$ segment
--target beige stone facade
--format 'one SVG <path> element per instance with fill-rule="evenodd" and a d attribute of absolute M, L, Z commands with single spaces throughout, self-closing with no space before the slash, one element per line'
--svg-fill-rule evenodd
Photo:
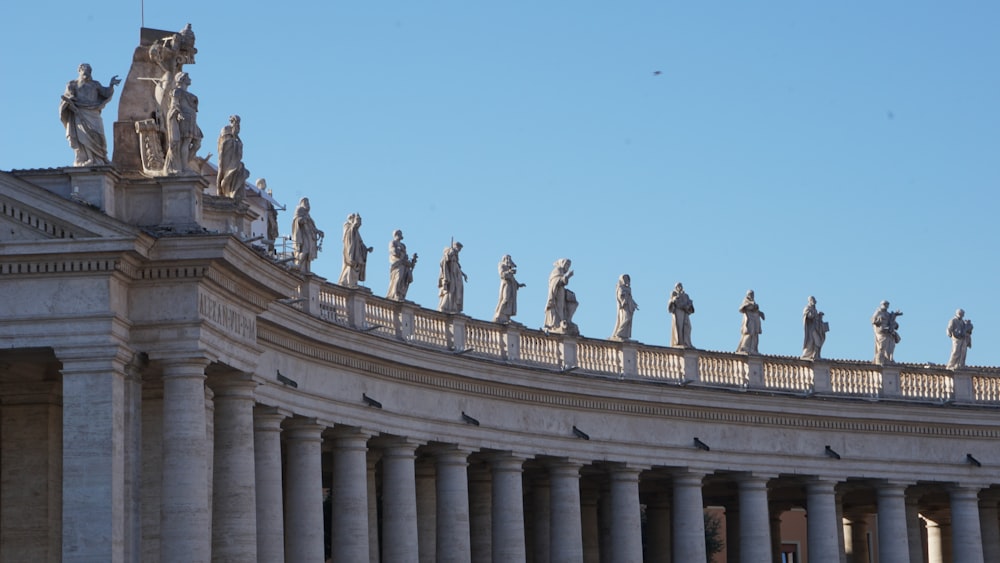
<path fill-rule="evenodd" d="M 1000 416 L 1000 369 L 958 370 L 729 354 L 555 335 L 433 311 L 301 275 L 250 242 L 254 210 L 207 195 L 201 177 L 137 178 L 103 167 L 0 172 L 0 284 L 4 304 L 0 334 L 0 561 L 278 562 L 373 561 L 693 562 L 705 560 L 704 507 L 723 507 L 727 561 L 778 562 L 783 544 L 797 545 L 802 562 L 873 562 L 1000 561 Z M 805 511 L 805 537 L 780 524 Z"/>

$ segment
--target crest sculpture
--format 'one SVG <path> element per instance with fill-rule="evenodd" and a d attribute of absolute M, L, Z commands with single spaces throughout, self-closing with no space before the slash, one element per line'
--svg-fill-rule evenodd
<path fill-rule="evenodd" d="M 199 174 L 200 166 L 195 157 L 204 136 L 197 124 L 198 98 L 187 90 L 191 80 L 183 66 L 195 63 L 195 36 L 189 23 L 180 31 L 175 33 L 145 28 L 141 30 L 140 43 L 133 56 L 133 62 L 122 91 L 118 119 L 114 128 L 115 141 L 114 163 L 121 171 L 151 177 L 171 175 Z"/>

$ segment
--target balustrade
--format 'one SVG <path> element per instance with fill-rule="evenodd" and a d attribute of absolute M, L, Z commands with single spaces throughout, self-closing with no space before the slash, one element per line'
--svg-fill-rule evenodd
<path fill-rule="evenodd" d="M 318 291 L 311 289 L 318 307 L 301 307 L 305 313 L 312 312 L 329 322 L 444 350 L 462 349 L 472 355 L 519 364 L 555 368 L 575 367 L 582 371 L 678 383 L 689 381 L 731 388 L 773 390 L 930 402 L 951 401 L 962 403 L 1000 403 L 1000 372 L 994 369 L 973 368 L 955 373 L 932 367 L 902 366 L 882 369 L 860 362 L 804 362 L 797 359 L 739 355 L 691 349 L 687 350 L 546 334 L 514 323 L 503 325 L 457 316 L 446 315 L 410 304 L 397 303 L 331 284 L 322 284 Z"/>

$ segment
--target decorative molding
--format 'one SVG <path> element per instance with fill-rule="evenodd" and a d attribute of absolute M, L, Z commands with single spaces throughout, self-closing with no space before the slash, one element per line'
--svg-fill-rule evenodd
<path fill-rule="evenodd" d="M 543 406 L 552 406 L 615 413 L 635 414 L 654 417 L 761 426 L 846 432 L 862 432 L 970 438 L 1000 438 L 1000 428 L 989 428 L 953 425 L 904 423 L 824 418 L 817 416 L 798 416 L 726 410 L 732 405 L 725 405 L 716 409 L 660 405 L 628 399 L 588 398 L 572 391 L 562 394 L 540 391 L 507 384 L 489 384 L 481 381 L 412 370 L 341 353 L 324 346 L 310 346 L 305 342 L 258 324 L 257 342 L 272 344 L 306 357 L 369 374 L 411 383 L 487 397 L 533 403 Z"/>
<path fill-rule="evenodd" d="M 81 231 L 74 229 L 69 225 L 35 213 L 6 201 L 0 201 L 0 213 L 13 220 L 21 223 L 37 231 L 45 233 L 49 238 L 58 239 L 72 239 L 86 235 Z"/>

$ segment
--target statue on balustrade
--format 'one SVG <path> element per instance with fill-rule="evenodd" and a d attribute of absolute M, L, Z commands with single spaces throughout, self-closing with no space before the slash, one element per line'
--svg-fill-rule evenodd
<path fill-rule="evenodd" d="M 904 313 L 898 310 L 893 312 L 888 311 L 889 301 L 882 301 L 879 308 L 874 314 L 871 321 L 873 326 L 875 338 L 875 353 L 874 364 L 885 365 L 893 363 L 894 350 L 895 346 L 901 339 L 898 333 L 899 326 L 896 319 Z"/>
<path fill-rule="evenodd" d="M 311 262 L 316 258 L 321 248 L 324 235 L 323 231 L 319 230 L 310 215 L 310 204 L 308 198 L 302 198 L 297 206 L 292 224 L 293 255 L 298 268 L 304 273 L 310 273 Z"/>
<path fill-rule="evenodd" d="M 60 119 L 65 128 L 68 141 L 75 154 L 73 166 L 108 165 L 107 145 L 101 111 L 111 99 L 114 93 L 114 87 L 122 81 L 117 76 L 113 76 L 107 87 L 92 78 L 92 68 L 88 63 L 81 63 L 78 68 L 78 79 L 68 82 L 65 92 L 62 96 L 59 109 Z"/>
<path fill-rule="evenodd" d="M 220 196 L 234 199 L 238 201 L 243 198 L 245 190 L 244 185 L 250 174 L 242 162 L 243 154 L 243 143 L 239 135 L 241 123 L 240 115 L 230 115 L 229 124 L 223 127 L 218 138 L 218 162 L 217 189 Z"/>
<path fill-rule="evenodd" d="M 200 147 L 203 134 L 197 124 L 198 98 L 188 91 L 191 81 L 187 72 L 178 72 L 175 78 L 176 87 L 172 90 L 167 117 L 168 124 L 167 129 L 168 145 L 165 168 L 169 174 L 178 174 L 189 173 L 197 169 L 192 163 L 197 151 Z"/>
<path fill-rule="evenodd" d="M 958 309 L 955 314 L 954 318 L 949 321 L 947 328 L 947 334 L 952 340 L 952 351 L 947 366 L 947 368 L 952 370 L 965 367 L 967 351 L 972 345 L 971 339 L 973 328 L 972 322 L 964 319 L 964 310 Z"/>
<path fill-rule="evenodd" d="M 357 288 L 359 281 L 366 281 L 366 266 L 368 253 L 372 252 L 374 248 L 365 246 L 359 231 L 363 221 L 359 214 L 353 213 L 348 216 L 343 228 L 343 267 L 338 283 L 346 287 Z"/>
<path fill-rule="evenodd" d="M 440 271 L 438 283 L 439 291 L 439 311 L 452 314 L 462 313 L 464 305 L 464 284 L 468 279 L 467 275 L 462 271 L 458 255 L 464 246 L 459 242 L 453 242 L 451 246 L 445 248 L 440 264 Z"/>
<path fill-rule="evenodd" d="M 579 335 L 579 330 L 577 326 L 571 319 L 579 305 L 574 293 L 566 287 L 574 273 L 571 269 L 571 260 L 563 258 L 556 261 L 548 281 L 548 297 L 545 312 L 544 330 L 551 333 L 560 334 Z"/>
<path fill-rule="evenodd" d="M 269 253 L 273 254 L 275 251 L 275 243 L 279 237 L 278 217 L 278 213 L 274 204 L 268 199 L 266 202 L 267 209 L 266 224 L 266 243 Z M 266 178 L 259 178 L 256 182 L 256 186 L 261 194 L 266 194 L 269 198 L 273 193 L 267 188 Z"/>
<path fill-rule="evenodd" d="M 748 290 L 739 310 L 743 315 L 743 322 L 741 328 L 741 338 L 736 351 L 737 353 L 746 354 L 758 354 L 759 336 L 762 331 L 762 323 L 765 319 L 764 313 L 760 310 L 759 306 L 755 301 L 754 290 Z"/>
<path fill-rule="evenodd" d="M 634 312 L 639 308 L 632 296 L 632 292 L 630 284 L 630 275 L 624 274 L 619 277 L 616 289 L 617 313 L 616 324 L 610 339 L 620 341 L 631 341 L 633 317 Z"/>
<path fill-rule="evenodd" d="M 671 294 L 668 304 L 668 311 L 672 314 L 671 347 L 693 348 L 691 341 L 691 328 L 690 315 L 694 313 L 694 309 L 693 302 L 684 290 L 683 286 L 679 281 Z"/>
<path fill-rule="evenodd" d="M 825 340 L 826 334 L 829 330 L 829 323 L 824 321 L 824 313 L 817 310 L 815 297 L 811 296 L 808 299 L 808 303 L 803 312 L 804 341 L 803 346 L 802 359 L 809 360 L 820 360 L 821 350 Z"/>
<path fill-rule="evenodd" d="M 517 270 L 517 265 L 513 261 L 510 255 L 504 255 L 498 265 L 498 271 L 500 279 L 500 286 L 498 304 L 496 308 L 493 321 L 497 323 L 506 324 L 511 323 L 511 317 L 515 316 L 517 312 L 517 293 L 519 288 L 525 287 L 525 284 L 518 282 L 515 277 Z"/>
<path fill-rule="evenodd" d="M 419 257 L 415 252 L 412 257 L 408 255 L 406 246 L 402 241 L 404 237 L 402 231 L 397 229 L 393 233 L 393 239 L 389 244 L 390 277 L 387 298 L 396 301 L 405 301 L 409 286 L 413 280 L 412 273 Z"/>

